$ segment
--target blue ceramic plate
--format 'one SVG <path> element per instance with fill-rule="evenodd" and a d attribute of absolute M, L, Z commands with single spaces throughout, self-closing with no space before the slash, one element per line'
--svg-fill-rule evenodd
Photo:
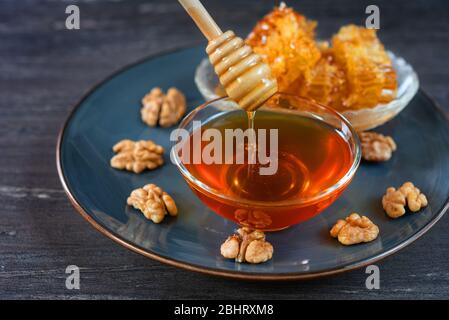
<path fill-rule="evenodd" d="M 173 265 L 195 271 L 237 278 L 254 279 L 299 279 L 331 274 L 367 265 L 395 252 L 418 238 L 440 219 L 449 206 L 449 128 L 448 121 L 430 98 L 420 91 L 402 113 L 378 130 L 383 133 L 393 136 L 399 147 L 389 162 L 378 164 L 362 163 L 351 185 L 337 201 L 320 215 L 304 223 L 267 236 L 275 249 L 273 260 L 259 265 L 239 264 L 221 257 L 219 251 L 220 244 L 237 226 L 214 214 L 199 201 L 186 184 L 177 169 L 170 161 L 168 151 L 165 156 L 166 164 L 159 169 L 138 175 L 113 169 L 108 164 L 113 154 L 111 147 L 121 139 L 150 139 L 170 150 L 169 129 L 147 127 L 140 120 L 140 99 L 154 86 L 168 87 L 175 86 L 186 93 L 190 110 L 203 102 L 193 80 L 195 68 L 204 56 L 203 48 L 192 48 L 154 57 L 128 67 L 97 86 L 77 105 L 63 127 L 57 147 L 57 164 L 62 183 L 73 205 L 96 229 L 126 247 L 146 256 Z M 132 190 L 150 182 L 158 184 L 176 199 L 180 213 L 177 218 L 167 217 L 159 226 L 146 220 L 140 212 L 126 206 L 126 199 Z M 382 210 L 381 197 L 388 186 L 398 186 L 408 180 L 412 181 L 428 196 L 429 206 L 418 213 L 406 215 L 396 220 L 389 219 Z M 341 245 L 327 234 L 334 222 L 354 211 L 365 214 L 381 228 L 380 236 L 373 242 L 347 247 Z"/>

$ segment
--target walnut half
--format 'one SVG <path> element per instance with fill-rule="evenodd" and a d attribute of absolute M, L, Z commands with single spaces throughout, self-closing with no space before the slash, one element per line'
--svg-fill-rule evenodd
<path fill-rule="evenodd" d="M 176 205 L 172 197 L 165 192 L 159 187 L 154 184 L 148 184 L 143 187 L 133 190 L 127 200 L 127 204 L 141 211 L 147 219 L 151 220 L 155 223 L 160 223 L 168 213 L 171 216 L 177 216 L 178 212 Z"/>
<path fill-rule="evenodd" d="M 416 212 L 428 205 L 427 197 L 416 187 L 410 182 L 406 182 L 397 190 L 393 187 L 389 187 L 386 192 L 382 199 L 382 204 L 385 211 L 389 217 L 394 218 L 398 218 L 406 213 L 405 206 L 407 205 L 411 212 Z"/>
<path fill-rule="evenodd" d="M 273 248 L 271 244 L 265 240 L 265 236 L 264 232 L 243 227 L 243 228 L 238 229 L 237 233 L 230 236 L 221 246 L 220 250 L 223 257 L 233 259 L 238 262 L 246 262 L 256 264 L 268 261 L 272 258 L 273 252 Z"/>
<path fill-rule="evenodd" d="M 375 132 L 360 132 L 359 135 L 361 141 L 362 153 L 363 159 L 370 161 L 386 161 L 390 159 L 392 155 L 393 151 L 395 151 L 397 147 L 392 137 L 383 135 Z"/>
<path fill-rule="evenodd" d="M 164 162 L 163 158 L 164 148 L 150 140 L 146 141 L 142 140 L 136 142 L 131 140 L 126 139 L 119 142 L 113 146 L 113 150 L 116 154 L 110 161 L 110 165 L 114 168 L 122 170 L 126 169 L 135 173 L 140 173 L 146 169 L 152 170 L 162 165 Z"/>
<path fill-rule="evenodd" d="M 338 220 L 336 224 L 332 228 L 330 231 L 330 235 L 335 238 L 338 238 L 339 242 L 345 245 L 349 245 L 372 241 L 376 239 L 379 233 L 379 229 L 370 219 L 365 216 L 361 216 L 356 213 L 352 213 L 344 220 Z"/>
<path fill-rule="evenodd" d="M 186 111 L 186 100 L 182 92 L 175 88 L 170 88 L 165 95 L 159 87 L 154 87 L 142 100 L 142 104 L 141 115 L 142 121 L 151 126 L 155 126 L 158 124 L 162 127 L 169 127 L 175 124 L 179 121 Z"/>

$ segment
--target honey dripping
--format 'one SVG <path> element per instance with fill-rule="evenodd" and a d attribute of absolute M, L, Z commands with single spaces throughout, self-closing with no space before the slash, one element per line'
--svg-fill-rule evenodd
<path fill-rule="evenodd" d="M 253 171 L 252 170 L 253 164 L 257 159 L 257 142 L 255 141 L 250 141 L 252 140 L 248 141 L 248 163 L 247 178 L 250 179 Z M 253 132 L 255 133 L 254 122 L 256 111 L 247 111 L 248 125 L 248 129 Z"/>

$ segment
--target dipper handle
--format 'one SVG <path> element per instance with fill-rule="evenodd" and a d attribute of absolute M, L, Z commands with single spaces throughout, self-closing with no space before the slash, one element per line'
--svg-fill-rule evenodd
<path fill-rule="evenodd" d="M 178 0 L 184 8 L 194 21 L 206 38 L 210 41 L 218 37 L 222 34 L 222 30 L 218 26 L 199 0 Z"/>

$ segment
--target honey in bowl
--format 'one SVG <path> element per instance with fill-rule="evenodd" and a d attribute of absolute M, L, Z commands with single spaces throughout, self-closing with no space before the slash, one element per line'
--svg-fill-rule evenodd
<path fill-rule="evenodd" d="M 223 153 L 223 161 L 216 163 L 181 161 L 182 157 L 173 154 L 175 162 L 191 188 L 204 203 L 215 212 L 241 225 L 266 231 L 279 230 L 306 220 L 316 215 L 331 204 L 343 191 L 350 181 L 360 161 L 360 150 L 355 133 L 346 121 L 335 112 L 304 99 L 280 94 L 276 94 L 271 103 L 288 105 L 297 110 L 287 110 L 279 108 L 261 108 L 255 113 L 254 124 L 255 133 L 264 128 L 267 133 L 264 150 L 270 154 L 270 159 L 277 159 L 275 171 L 271 174 L 261 174 L 261 169 L 270 166 L 266 161 L 262 163 L 258 157 L 254 161 L 250 161 L 249 150 L 261 148 L 259 138 L 253 146 L 248 139 L 244 140 L 242 149 L 234 140 L 231 158 Z M 220 102 L 227 100 L 219 100 L 199 107 L 183 120 L 180 126 L 190 132 L 188 143 L 191 155 L 199 151 L 203 152 L 210 142 L 202 141 L 195 147 L 198 140 L 194 141 L 195 134 L 201 136 L 207 129 L 215 129 L 223 137 L 227 137 L 225 130 L 246 129 L 250 126 L 246 112 L 239 109 L 222 110 Z M 277 148 L 272 148 L 270 130 L 277 129 Z M 201 120 L 201 128 L 194 129 L 191 123 L 195 120 Z M 220 150 L 226 150 L 226 139 L 222 139 Z"/>

